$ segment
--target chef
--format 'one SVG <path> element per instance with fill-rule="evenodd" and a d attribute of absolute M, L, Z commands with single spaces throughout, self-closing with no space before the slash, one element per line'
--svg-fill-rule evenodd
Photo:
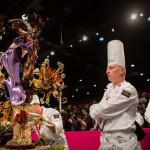
<path fill-rule="evenodd" d="M 100 126 L 101 134 L 100 140 L 101 144 L 99 150 L 141 150 L 141 147 L 134 132 L 135 128 L 136 128 L 135 123 L 136 118 L 137 100 L 138 102 L 137 92 L 133 85 L 126 81 L 125 78 L 126 71 L 125 67 L 125 63 L 124 48 L 123 43 L 119 40 L 113 40 L 108 43 L 107 51 L 108 55 L 108 64 L 106 72 L 108 79 L 111 83 L 107 84 L 107 89 L 104 94 L 103 97 L 99 103 L 95 104 L 93 104 L 90 108 L 90 114 L 92 118 L 96 120 L 97 124 L 101 125 Z"/>
<path fill-rule="evenodd" d="M 42 106 L 41 108 L 39 98 L 37 95 L 33 95 L 33 99 L 30 104 L 31 104 L 30 113 L 34 113 L 39 115 L 41 118 L 36 120 L 36 118 L 32 128 L 36 132 L 39 137 L 40 138 L 44 139 L 46 145 L 55 148 L 55 149 L 58 148 L 65 150 L 68 150 L 68 146 L 65 134 L 64 133 L 63 125 L 61 116 L 59 112 L 55 109 L 51 108 L 46 108 Z M 39 121 L 40 119 L 41 121 L 41 122 Z"/>

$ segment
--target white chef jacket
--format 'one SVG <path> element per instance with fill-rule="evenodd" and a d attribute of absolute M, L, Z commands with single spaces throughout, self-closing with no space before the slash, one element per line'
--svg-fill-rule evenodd
<path fill-rule="evenodd" d="M 137 98 L 137 93 L 136 89 L 128 82 L 124 81 L 114 87 L 113 87 L 112 83 L 108 84 L 107 86 L 107 90 L 106 90 L 102 99 L 98 104 L 95 104 L 90 107 L 90 114 L 92 118 L 96 120 L 96 122 L 100 125 L 100 129 L 104 128 L 103 129 L 103 131 L 111 132 L 112 131 L 131 130 L 136 128 L 134 122 L 135 122 L 137 105 L 138 97 Z"/>
<path fill-rule="evenodd" d="M 142 115 L 138 112 L 136 112 L 136 121 L 141 127 L 144 123 L 144 119 Z"/>
<path fill-rule="evenodd" d="M 149 124 L 150 122 L 150 100 L 149 102 L 144 115 L 145 119 Z"/>
<path fill-rule="evenodd" d="M 50 128 L 49 128 L 45 125 L 40 125 L 39 124 L 40 128 L 36 126 L 36 127 L 34 126 L 33 128 L 36 133 L 45 140 L 47 145 L 51 146 L 55 146 L 57 147 L 63 145 L 65 146 L 66 150 L 68 150 L 68 146 L 65 134 L 64 133 L 63 125 L 62 120 L 60 113 L 56 110 L 52 108 L 48 108 L 42 107 L 43 109 L 42 115 L 46 120 L 51 122 L 55 124 L 56 133 L 52 132 Z"/>

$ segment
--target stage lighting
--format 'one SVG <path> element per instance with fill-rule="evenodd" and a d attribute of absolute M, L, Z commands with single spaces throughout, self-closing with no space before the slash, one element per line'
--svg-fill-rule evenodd
<path fill-rule="evenodd" d="M 50 53 L 52 56 L 55 55 L 54 51 L 51 51 Z"/>
<path fill-rule="evenodd" d="M 100 36 L 99 41 L 103 42 L 101 41 L 104 41 L 104 39 L 105 38 L 101 37 Z"/>
<path fill-rule="evenodd" d="M 136 13 L 132 13 L 131 16 L 132 21 L 133 20 L 137 19 L 137 14 Z"/>
<path fill-rule="evenodd" d="M 89 38 L 88 37 L 84 35 L 83 34 L 82 40 L 85 41 Z"/>
<path fill-rule="evenodd" d="M 135 67 L 135 65 L 133 64 L 131 64 L 131 67 Z"/>

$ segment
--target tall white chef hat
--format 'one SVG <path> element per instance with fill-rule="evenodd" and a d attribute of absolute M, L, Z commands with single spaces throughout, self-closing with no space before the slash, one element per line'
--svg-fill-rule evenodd
<path fill-rule="evenodd" d="M 113 40 L 109 42 L 107 46 L 108 60 L 108 66 L 112 64 L 116 64 L 121 66 L 125 68 L 125 61 L 124 48 L 123 43 L 119 40 Z"/>
<path fill-rule="evenodd" d="M 34 103 L 39 104 L 40 104 L 39 97 L 37 95 L 33 95 L 33 98 L 31 102 L 29 103 L 32 104 L 36 104 Z"/>

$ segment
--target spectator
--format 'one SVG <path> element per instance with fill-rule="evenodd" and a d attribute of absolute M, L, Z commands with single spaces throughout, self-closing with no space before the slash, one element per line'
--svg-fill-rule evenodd
<path fill-rule="evenodd" d="M 141 103 L 143 103 L 145 105 L 145 109 L 147 107 L 148 103 L 147 97 L 147 93 L 146 92 L 142 92 Z"/>
<path fill-rule="evenodd" d="M 80 123 L 77 118 L 79 117 L 77 116 L 81 116 L 80 111 L 74 110 L 72 116 L 70 116 L 70 118 L 68 120 L 69 123 L 71 128 L 71 131 L 80 131 L 81 130 L 81 126 Z"/>
<path fill-rule="evenodd" d="M 79 117 L 77 118 L 79 122 L 80 122 L 82 127 L 81 130 L 86 131 L 90 131 L 93 127 L 93 121 L 90 115 L 89 114 L 89 109 L 84 107 L 82 110 L 83 115 L 84 115 L 83 119 Z"/>
<path fill-rule="evenodd" d="M 150 103 L 149 101 L 147 108 L 146 109 L 145 115 L 145 119 L 149 124 L 150 122 Z"/>

